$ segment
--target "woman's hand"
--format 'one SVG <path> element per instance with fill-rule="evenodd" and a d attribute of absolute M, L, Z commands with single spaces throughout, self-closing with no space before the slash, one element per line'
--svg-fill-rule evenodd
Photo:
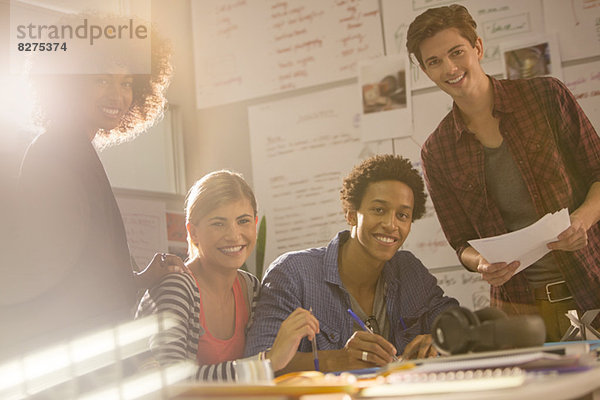
<path fill-rule="evenodd" d="M 364 362 L 381 366 L 385 365 L 393 361 L 397 351 L 393 345 L 381 336 L 379 335 L 363 331 L 356 331 L 345 344 L 344 349 L 348 354 L 350 358 L 358 359 Z"/>
<path fill-rule="evenodd" d="M 162 253 L 156 253 L 148 266 L 141 272 L 134 274 L 137 286 L 142 289 L 147 289 L 159 283 L 164 276 L 170 273 L 192 273 L 189 269 L 178 256 L 172 254 Z"/>
<path fill-rule="evenodd" d="M 271 360 L 271 364 L 274 371 L 282 370 L 287 365 L 297 352 L 299 344 L 302 338 L 306 337 L 310 340 L 315 340 L 315 336 L 319 331 L 319 322 L 309 311 L 302 308 L 297 308 L 283 321 L 271 349 L 267 352 L 266 357 Z"/>

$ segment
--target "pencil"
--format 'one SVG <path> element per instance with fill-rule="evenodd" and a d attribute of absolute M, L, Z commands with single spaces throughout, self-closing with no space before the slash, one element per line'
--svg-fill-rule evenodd
<path fill-rule="evenodd" d="M 312 341 L 312 347 L 313 359 L 314 363 L 315 371 L 320 371 L 319 366 L 319 362 L 317 349 L 316 338 L 316 333 Z M 311 308 L 310 306 L 309 311 L 312 315 L 312 307 Z"/>

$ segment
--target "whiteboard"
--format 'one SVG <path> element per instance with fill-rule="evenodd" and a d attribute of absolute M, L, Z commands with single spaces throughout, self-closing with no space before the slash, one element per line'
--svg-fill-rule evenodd
<path fill-rule="evenodd" d="M 486 73 L 493 75 L 502 73 L 502 62 L 499 47 L 503 41 L 525 39 L 534 34 L 543 34 L 545 30 L 541 0 L 464 0 L 459 3 L 467 8 L 477 24 L 477 33 L 483 38 L 484 52 L 484 57 L 481 63 Z M 406 33 L 411 22 L 428 8 L 450 5 L 457 2 L 449 0 L 414 0 L 408 1 L 382 0 L 382 13 L 387 54 L 406 53 Z M 419 68 L 413 64 L 411 68 L 412 84 L 412 90 L 435 86 Z"/>
<path fill-rule="evenodd" d="M 458 300 L 461 306 L 465 307 L 473 311 L 490 306 L 490 285 L 482 279 L 480 274 L 467 271 L 461 266 L 456 268 L 447 268 L 430 271 L 437 278 L 439 286 L 444 290 L 445 294 Z"/>
<path fill-rule="evenodd" d="M 283 2 L 276 0 L 205 0 L 192 2 L 192 17 L 197 107 L 204 108 L 333 81 L 355 77 L 357 60 L 383 55 L 383 39 L 381 33 L 381 17 L 377 0 L 366 0 L 349 2 L 334 0 L 304 0 L 300 2 Z"/>
<path fill-rule="evenodd" d="M 411 251 L 428 268 L 435 268 L 451 266 L 455 266 L 459 263 L 455 252 L 448 243 L 435 213 L 434 207 L 429 196 L 426 202 L 426 211 L 422 218 L 416 221 L 412 224 L 410 233 L 403 244 L 403 249 Z M 395 153 L 411 160 L 414 167 L 422 174 L 422 165 L 420 155 L 420 151 L 421 145 L 412 137 L 410 138 L 400 139 L 394 140 L 394 145 Z"/>
<path fill-rule="evenodd" d="M 559 42 L 562 58 L 564 61 L 600 55 L 600 0 L 571 0 L 567 1 L 547 0 L 543 1 L 546 30 L 549 32 L 557 32 L 559 37 Z"/>
<path fill-rule="evenodd" d="M 359 115 L 360 109 L 357 85 L 348 85 L 337 88 L 254 106 L 248 108 L 254 187 L 262 213 L 267 217 L 267 236 L 265 254 L 265 265 L 269 264 L 278 256 L 288 251 L 325 246 L 341 229 L 348 229 L 342 210 L 339 193 L 343 179 L 357 162 L 375 154 L 392 152 L 392 140 L 362 143 L 360 137 Z"/>
<path fill-rule="evenodd" d="M 158 200 L 145 200 L 121 197 L 117 197 L 117 201 L 121 214 L 125 228 L 130 253 L 139 269 L 144 269 L 152 259 L 155 253 L 166 252 L 168 248 L 167 239 L 167 225 L 165 205 L 164 201 Z"/>

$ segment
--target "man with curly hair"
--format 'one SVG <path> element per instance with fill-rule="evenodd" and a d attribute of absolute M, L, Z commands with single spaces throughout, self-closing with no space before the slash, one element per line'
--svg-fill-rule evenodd
<path fill-rule="evenodd" d="M 22 212 L 19 242 L 21 248 L 15 252 L 15 261 L 2 266 L 2 288 L 0 292 L 0 315 L 4 328 L 0 336 L 0 342 L 11 345 L 3 346 L 0 356 L 18 355 L 58 341 L 69 340 L 82 334 L 108 327 L 131 319 L 137 291 L 157 281 L 166 272 L 186 268 L 177 256 L 155 257 L 142 274 L 133 268 L 122 219 L 108 179 L 95 149 L 127 140 L 150 127 L 162 114 L 166 89 L 171 77 L 170 52 L 164 41 L 152 36 L 152 54 L 140 54 L 135 47 L 127 54 L 95 54 L 93 59 L 79 57 L 82 64 L 104 62 L 101 74 L 73 74 L 55 75 L 40 73 L 44 69 L 35 64 L 31 70 L 32 83 L 37 91 L 44 131 L 29 146 L 23 160 L 18 183 L 19 207 Z M 132 74 L 128 68 L 132 57 L 151 57 L 151 69 L 145 74 Z M 39 56 L 33 62 L 44 63 L 43 57 Z"/>
<path fill-rule="evenodd" d="M 600 307 L 600 159 L 600 138 L 573 95 L 560 80 L 550 77 L 510 80 L 499 80 L 485 74 L 480 62 L 484 56 L 483 42 L 476 32 L 476 23 L 465 7 L 457 4 L 429 9 L 414 19 L 407 32 L 407 48 L 430 79 L 454 100 L 453 108 L 424 143 L 422 151 L 423 166 L 428 189 L 444 232 L 460 261 L 468 270 L 479 273 L 491 286 L 491 304 L 511 314 L 540 314 L 545 321 L 548 341 L 559 341 L 570 326 L 566 312 L 574 309 L 582 312 Z M 521 262 L 511 259 L 491 263 L 468 244 L 469 240 L 499 235 L 526 227 L 545 215 L 568 207 L 572 225 L 559 235 L 557 240 L 547 245 L 551 252 L 517 274 Z"/>
<path fill-rule="evenodd" d="M 316 336 L 320 366 L 323 371 L 346 370 L 385 365 L 393 360 L 396 354 L 402 354 L 404 358 L 425 357 L 437 354 L 432 345 L 430 333 L 433 320 L 442 311 L 449 307 L 458 305 L 457 301 L 444 295 L 436 280 L 411 252 L 399 250 L 410 231 L 412 222 L 424 214 L 426 196 L 422 179 L 409 160 L 394 155 L 378 155 L 370 158 L 356 166 L 344 180 L 341 192 L 342 207 L 351 229 L 342 231 L 325 247 L 286 253 L 274 261 L 266 272 L 254 320 L 247 337 L 246 354 L 253 354 L 271 347 L 282 321 L 297 308 L 311 309 L 319 323 L 320 333 Z M 312 369 L 311 343 L 304 338 L 299 345 L 298 352 L 285 371 Z M 349 308 L 376 334 L 363 331 L 348 313 Z"/>

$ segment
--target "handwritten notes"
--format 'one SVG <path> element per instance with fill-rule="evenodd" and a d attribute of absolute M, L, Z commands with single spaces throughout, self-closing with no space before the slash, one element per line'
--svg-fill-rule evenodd
<path fill-rule="evenodd" d="M 201 2 L 192 2 L 192 12 L 197 98 L 197 108 L 204 108 L 328 82 L 346 79 L 355 75 L 357 60 L 384 54 L 378 0 L 349 1 L 345 0 L 308 0 L 300 2 L 276 0 L 206 0 Z"/>
<path fill-rule="evenodd" d="M 438 285 L 444 290 L 445 294 L 458 300 L 461 306 L 465 307 L 471 310 L 476 310 L 490 306 L 490 287 L 488 283 L 482 279 L 480 274 L 467 271 L 462 267 L 446 268 L 431 271 L 438 281 Z"/>
<path fill-rule="evenodd" d="M 595 56 L 600 54 L 600 0 L 573 0 L 565 1 L 543 0 L 545 25 L 548 32 L 558 32 L 561 55 L 563 61 L 585 58 Z"/>
<path fill-rule="evenodd" d="M 476 21 L 478 33 L 484 40 L 484 55 L 482 64 L 486 72 L 493 75 L 502 73 L 502 62 L 499 46 L 502 41 L 526 38 L 531 35 L 544 33 L 544 25 L 541 4 L 540 0 L 505 0 L 501 2 L 494 0 L 464 0 L 459 3 L 465 6 Z M 382 5 L 382 12 L 386 43 L 386 48 L 389 54 L 406 53 L 406 34 L 409 25 L 415 17 L 423 12 L 428 8 L 448 5 L 453 2 L 441 0 L 427 0 L 409 1 L 383 0 Z M 412 90 L 435 86 L 418 66 L 413 65 L 411 69 L 412 83 Z"/>
<path fill-rule="evenodd" d="M 160 252 L 167 251 L 167 227 L 164 202 L 160 201 L 143 200 L 126 198 L 117 198 L 119 207 L 125 227 L 129 247 L 131 254 L 139 268 L 143 269 L 152 259 L 155 253 Z"/>
<path fill-rule="evenodd" d="M 454 266 L 458 264 L 457 256 L 447 241 L 435 213 L 433 205 L 428 197 L 426 204 L 426 211 L 423 217 L 412 224 L 411 231 L 402 248 L 410 251 L 420 259 L 427 268 L 437 268 L 441 267 Z M 422 165 L 420 157 L 420 144 L 413 138 L 394 139 L 394 147 L 397 153 L 411 160 L 413 165 L 417 170 L 422 171 Z M 430 94 L 425 97 L 432 96 Z"/>
<path fill-rule="evenodd" d="M 339 192 L 343 178 L 359 160 L 375 154 L 392 152 L 392 140 L 362 144 L 360 139 L 359 118 L 360 108 L 356 94 L 358 90 L 357 85 L 350 85 L 275 102 L 249 107 L 249 120 L 254 187 L 262 213 L 267 219 L 267 236 L 265 254 L 265 261 L 267 265 L 283 252 L 323 246 L 339 231 L 347 227 L 339 198 Z"/>

